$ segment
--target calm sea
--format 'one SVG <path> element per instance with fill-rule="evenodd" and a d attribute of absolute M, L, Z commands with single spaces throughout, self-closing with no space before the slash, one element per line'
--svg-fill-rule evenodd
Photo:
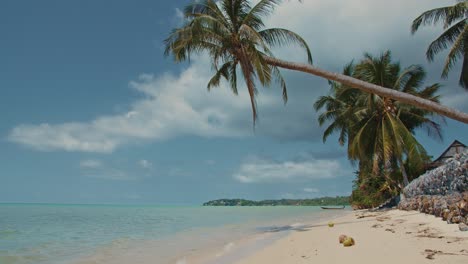
<path fill-rule="evenodd" d="M 154 245 L 150 251 L 157 259 L 156 263 L 166 263 L 176 255 L 181 255 L 186 251 L 195 250 L 214 243 L 226 243 L 246 235 L 273 230 L 287 230 L 289 226 L 296 226 L 302 223 L 308 223 L 335 216 L 343 212 L 326 212 L 317 207 L 203 207 L 199 206 L 187 207 L 103 205 L 67 205 L 45 204 L 0 204 L 0 264 L 11 264 L 76 263 L 87 258 L 93 258 L 92 263 L 106 263 L 106 254 L 111 255 L 117 252 L 129 252 L 137 246 L 141 249 L 138 254 L 143 254 L 140 245 Z"/>

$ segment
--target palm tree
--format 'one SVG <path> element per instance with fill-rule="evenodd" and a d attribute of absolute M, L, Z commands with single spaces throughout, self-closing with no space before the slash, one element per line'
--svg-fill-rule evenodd
<path fill-rule="evenodd" d="M 265 29 L 262 18 L 271 14 L 276 6 L 282 2 L 281 0 L 260 0 L 255 6 L 251 6 L 248 0 L 206 0 L 190 4 L 184 9 L 185 23 L 182 27 L 174 29 L 165 41 L 166 48 L 165 55 L 172 54 L 176 62 L 187 61 L 192 53 L 208 52 L 212 58 L 212 64 L 217 71 L 208 84 L 208 88 L 219 85 L 220 79 L 224 78 L 230 82 L 232 90 L 237 94 L 237 69 L 239 65 L 249 92 L 254 124 L 257 116 L 255 97 L 257 91 L 254 79 L 258 79 L 263 86 L 271 85 L 272 78 L 276 78 L 283 90 L 283 99 L 287 100 L 286 84 L 279 71 L 279 67 L 313 74 L 360 90 L 396 100 L 444 115 L 468 124 L 468 114 L 441 105 L 435 102 L 409 94 L 362 81 L 348 76 L 323 70 L 312 66 L 312 58 L 309 48 L 304 40 L 297 34 L 286 29 L 278 28 Z M 274 57 L 271 51 L 272 47 L 284 45 L 295 42 L 305 49 L 310 64 L 296 63 L 281 60 Z"/>
<path fill-rule="evenodd" d="M 463 61 L 459 84 L 466 89 L 468 89 L 468 25 L 467 21 L 468 17 L 468 1 L 464 0 L 457 0 L 456 4 L 452 6 L 441 7 L 426 11 L 414 20 L 412 24 L 411 31 L 413 34 L 418 30 L 421 25 L 437 24 L 439 22 L 443 23 L 444 32 L 435 40 L 429 45 L 426 54 L 428 60 L 433 61 L 435 55 L 444 50 L 450 48 L 449 52 L 446 59 L 442 73 L 442 78 L 447 78 L 449 72 L 457 60 L 462 57 Z"/>
<path fill-rule="evenodd" d="M 433 113 L 387 98 L 372 94 L 361 93 L 354 100 L 354 108 L 358 110 L 355 117 L 348 126 L 348 155 L 351 159 L 363 162 L 371 161 L 373 174 L 378 175 L 382 173 L 388 181 L 392 181 L 391 174 L 394 168 L 398 168 L 402 174 L 404 187 L 409 181 L 403 161 L 404 157 L 416 165 L 422 166 L 425 162 L 426 152 L 423 147 L 415 138 L 413 134 L 416 128 L 426 128 L 431 135 L 441 139 L 440 125 L 430 119 Z M 366 53 L 361 62 L 354 67 L 353 76 L 371 83 L 375 83 L 436 102 L 438 102 L 437 92 L 440 86 L 439 84 L 434 84 L 423 89 L 420 88 L 426 75 L 424 69 L 417 64 L 401 70 L 399 63 L 392 63 L 390 51 L 385 51 L 378 58 Z"/>
<path fill-rule="evenodd" d="M 207 0 L 202 3 L 192 3 L 185 8 L 184 12 L 187 23 L 184 27 L 174 30 L 166 41 L 166 55 L 172 52 L 176 61 L 182 61 L 188 59 L 191 53 L 206 50 L 213 58 L 212 64 L 217 71 L 208 83 L 208 89 L 219 85 L 222 77 L 230 82 L 232 91 L 237 95 L 237 67 L 239 65 L 250 95 L 254 125 L 257 115 L 255 97 L 257 90 L 255 84 L 256 77 L 263 86 L 270 86 L 273 76 L 280 84 L 283 91 L 283 100 L 287 102 L 287 86 L 278 68 L 265 62 L 264 56 L 272 56 L 270 46 L 283 45 L 293 41 L 305 49 L 309 63 L 312 63 L 312 57 L 308 46 L 304 40 L 294 32 L 280 28 L 263 29 L 264 25 L 261 16 L 269 14 L 280 1 L 276 0 L 262 1 L 252 8 L 248 1 L 236 0 L 215 1 Z"/>
<path fill-rule="evenodd" d="M 324 133 L 324 140 L 334 132 L 339 132 L 338 142 L 342 145 L 347 141 L 348 145 L 348 155 L 351 160 L 359 160 L 360 172 L 365 168 L 371 168 L 374 175 L 382 175 L 390 182 L 394 181 L 391 176 L 393 168 L 398 168 L 402 174 L 404 185 L 409 181 L 403 161 L 404 157 L 415 165 L 423 165 L 426 152 L 413 136 L 415 129 L 420 128 L 426 128 L 429 134 L 441 139 L 440 125 L 430 119 L 434 113 L 378 95 L 364 93 L 355 89 L 331 82 L 331 95 L 319 97 L 314 106 L 317 111 L 326 110 L 318 116 L 319 125 L 330 122 Z M 343 74 L 353 76 L 371 83 L 375 83 L 437 102 L 439 98 L 436 94 L 440 86 L 436 84 L 420 89 L 426 74 L 421 66 L 413 65 L 405 69 L 401 70 L 399 63 L 391 63 L 391 54 L 388 50 L 376 58 L 369 54 L 364 54 L 364 59 L 356 65 L 350 64 L 345 67 Z"/>

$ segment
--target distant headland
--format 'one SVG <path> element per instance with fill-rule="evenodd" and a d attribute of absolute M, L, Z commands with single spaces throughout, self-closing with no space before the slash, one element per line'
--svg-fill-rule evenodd
<path fill-rule="evenodd" d="M 209 201 L 203 204 L 203 206 L 313 206 L 336 205 L 350 205 L 350 196 L 338 196 L 336 197 L 325 197 L 309 199 L 291 199 L 269 200 L 255 201 L 243 199 L 221 199 Z"/>

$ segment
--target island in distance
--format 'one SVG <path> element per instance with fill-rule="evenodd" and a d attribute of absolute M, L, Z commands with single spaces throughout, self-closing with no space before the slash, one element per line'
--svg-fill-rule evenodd
<path fill-rule="evenodd" d="M 203 203 L 203 206 L 312 206 L 335 205 L 349 205 L 350 196 L 338 196 L 336 197 L 325 197 L 309 199 L 291 199 L 269 200 L 255 201 L 243 199 L 222 199 L 214 200 Z"/>

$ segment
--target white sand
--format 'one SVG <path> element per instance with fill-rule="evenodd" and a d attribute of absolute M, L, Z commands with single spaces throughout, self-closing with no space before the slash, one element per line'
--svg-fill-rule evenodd
<path fill-rule="evenodd" d="M 288 236 L 235 263 L 239 264 L 266 264 L 325 263 L 344 263 L 348 264 L 359 263 L 393 264 L 416 263 L 461 263 L 468 264 L 468 232 L 460 232 L 457 225 L 450 225 L 438 218 L 416 212 L 408 212 L 395 210 L 380 212 L 355 211 L 346 216 L 334 220 L 335 226 L 331 228 L 324 223 L 311 227 L 306 231 L 294 231 Z M 337 241 L 341 233 L 353 237 L 357 245 L 350 247 L 344 247 Z"/>

